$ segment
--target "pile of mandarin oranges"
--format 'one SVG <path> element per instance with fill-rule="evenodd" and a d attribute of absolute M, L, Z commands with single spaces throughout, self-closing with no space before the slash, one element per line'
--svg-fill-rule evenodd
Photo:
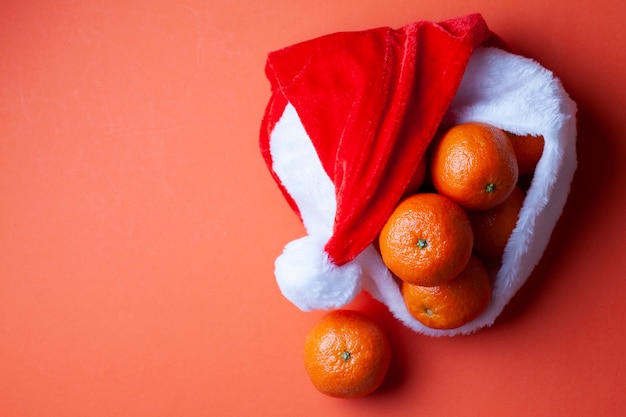
<path fill-rule="evenodd" d="M 407 309 L 413 317 L 427 327 L 435 329 L 452 329 L 460 327 L 477 318 L 490 303 L 493 283 L 489 269 L 499 267 L 505 247 L 516 224 L 525 196 L 525 192 L 543 151 L 544 139 L 540 136 L 512 134 L 485 123 L 465 123 L 450 127 L 435 138 L 417 167 L 415 175 L 404 198 L 400 201 L 382 229 L 376 243 L 383 262 L 398 280 Z M 305 366 L 314 386 L 323 393 L 336 397 L 359 397 L 374 391 L 381 383 L 389 365 L 390 347 L 380 326 L 358 311 L 335 310 L 325 314 L 307 336 L 305 343 Z"/>

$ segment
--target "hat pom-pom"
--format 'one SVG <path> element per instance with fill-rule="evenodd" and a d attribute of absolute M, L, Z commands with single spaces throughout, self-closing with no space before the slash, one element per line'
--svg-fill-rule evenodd
<path fill-rule="evenodd" d="M 353 300 L 356 295 L 361 291 L 361 267 L 354 261 L 341 266 L 335 265 L 324 250 L 325 243 L 322 239 L 312 236 L 306 236 L 286 244 L 282 254 L 275 260 L 275 275 L 281 291 L 285 297 L 303 311 L 324 310 L 341 307 Z"/>

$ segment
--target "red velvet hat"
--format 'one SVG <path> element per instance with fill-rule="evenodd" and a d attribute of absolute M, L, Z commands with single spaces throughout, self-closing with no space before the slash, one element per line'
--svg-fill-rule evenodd
<path fill-rule="evenodd" d="M 511 238 L 495 283 L 492 304 L 476 326 L 452 331 L 465 332 L 491 323 L 538 262 L 564 204 L 575 167 L 575 107 L 554 76 L 534 61 L 512 54 L 503 42 L 491 32 L 480 15 L 473 14 L 437 23 L 424 21 L 409 24 L 399 29 L 383 27 L 364 31 L 335 33 L 293 45 L 269 54 L 265 71 L 273 90 L 261 125 L 260 148 L 269 169 L 290 205 L 303 222 L 308 235 L 287 244 L 276 262 L 276 277 L 283 295 L 303 310 L 342 307 L 364 288 L 387 305 L 397 317 L 416 330 L 431 334 L 439 333 L 424 328 L 407 314 L 395 282 L 371 245 L 409 186 L 428 146 L 444 122 L 482 121 L 519 134 L 543 134 L 546 146 L 520 216 L 519 231 Z"/>
<path fill-rule="evenodd" d="M 366 31 L 336 33 L 294 45 L 269 54 L 266 71 L 272 86 L 272 99 L 266 117 L 261 142 L 262 150 L 271 169 L 268 132 L 288 101 L 293 105 L 318 154 L 324 169 L 336 186 L 337 206 L 333 233 L 325 247 L 333 262 L 340 266 L 352 260 L 372 242 L 406 189 L 426 148 L 435 134 L 455 94 L 474 48 L 489 39 L 490 32 L 480 15 L 476 14 L 439 23 L 423 22 L 412 23 L 399 29 L 381 28 Z"/>

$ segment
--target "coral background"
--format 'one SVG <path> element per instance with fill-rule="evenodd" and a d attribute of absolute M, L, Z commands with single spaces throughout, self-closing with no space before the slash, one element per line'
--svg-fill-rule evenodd
<path fill-rule="evenodd" d="M 564 0 L 460 1 L 347 0 L 203 1 L 6 1 L 0 5 L 0 415 L 4 417 L 103 416 L 392 416 L 441 415 L 486 416 L 616 416 L 626 411 L 626 324 L 624 238 L 626 203 L 626 116 L 624 9 L 621 0 L 580 0 L 575 6 Z M 303 336 L 322 312 L 302 313 L 282 297 L 273 279 L 273 261 L 285 243 L 304 233 L 270 177 L 257 149 L 258 129 L 270 89 L 263 72 L 267 52 L 329 32 L 402 25 L 414 20 L 442 20 L 472 12 L 481 12 L 492 29 L 524 54 L 556 73 L 579 107 L 579 166 L 567 205 L 541 264 L 493 327 L 470 336 L 436 339 L 412 333 L 364 293 L 350 306 L 369 313 L 388 330 L 394 352 L 391 370 L 380 392 L 353 402 L 319 395 L 308 381 L 302 362 Z"/>

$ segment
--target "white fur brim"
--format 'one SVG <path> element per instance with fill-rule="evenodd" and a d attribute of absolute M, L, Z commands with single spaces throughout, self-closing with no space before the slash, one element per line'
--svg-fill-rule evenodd
<path fill-rule="evenodd" d="M 576 106 L 555 76 L 535 61 L 494 48 L 479 48 L 474 51 L 459 89 L 446 116 L 447 121 L 457 123 L 472 121 L 488 123 L 517 134 L 541 134 L 545 140 L 544 152 L 538 164 L 515 229 L 506 247 L 502 265 L 496 275 L 491 304 L 481 316 L 461 328 L 450 330 L 434 330 L 423 325 L 411 316 L 406 308 L 398 285 L 374 248 L 370 246 L 353 261 L 340 267 L 334 266 L 323 252 L 324 244 L 331 235 L 336 208 L 335 187 L 325 172 L 293 106 L 289 103 L 270 136 L 270 149 L 274 170 L 298 207 L 308 235 L 303 241 L 290 243 L 276 261 L 276 275 L 278 284 L 285 297 L 303 310 L 325 309 L 341 307 L 351 301 L 362 288 L 386 305 L 396 317 L 413 330 L 432 336 L 466 334 L 493 323 L 513 296 L 527 279 L 543 254 L 555 225 L 563 210 L 576 167 Z"/>

